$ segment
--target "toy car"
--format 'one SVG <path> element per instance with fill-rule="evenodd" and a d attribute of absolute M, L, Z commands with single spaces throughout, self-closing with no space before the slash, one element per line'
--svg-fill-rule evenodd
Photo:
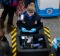
<path fill-rule="evenodd" d="M 49 56 L 50 50 L 49 42 L 48 41 L 48 37 L 47 37 L 45 33 L 44 35 L 44 27 L 38 31 L 40 33 L 31 33 L 33 34 L 27 33 L 21 33 L 19 29 L 17 29 L 17 39 L 16 37 L 17 41 L 17 56 L 21 56 L 19 55 L 24 56 L 29 56 L 27 55 L 32 56 L 34 56 L 32 55 L 37 56 L 45 56 L 43 55 Z M 42 25 L 43 27 L 43 22 Z"/>
<path fill-rule="evenodd" d="M 60 38 L 54 38 L 54 41 L 53 39 L 52 44 L 56 52 L 56 56 L 60 56 Z"/>

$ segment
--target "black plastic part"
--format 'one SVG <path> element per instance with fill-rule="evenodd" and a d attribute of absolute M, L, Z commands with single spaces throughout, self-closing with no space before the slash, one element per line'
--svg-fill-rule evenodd
<path fill-rule="evenodd" d="M 33 52 L 35 51 L 31 52 L 18 52 L 18 55 L 16 56 L 21 56 L 19 55 L 24 56 L 46 56 L 44 55 L 49 56 L 49 52 L 47 51 L 39 51 Z"/>
<path fill-rule="evenodd" d="M 56 51 L 56 56 L 60 56 L 60 43 Z"/>
<path fill-rule="evenodd" d="M 49 56 L 49 54 L 50 50 L 51 50 L 49 45 L 48 38 L 44 33 L 44 29 L 41 29 L 41 33 L 40 31 L 39 34 L 27 34 L 27 36 L 36 36 L 41 35 L 39 36 L 43 35 L 45 40 L 46 46 L 45 48 L 39 49 L 21 49 L 20 46 L 19 39 L 19 35 L 22 36 L 26 36 L 26 34 L 20 34 L 19 30 L 16 31 L 18 31 L 17 35 L 18 33 L 17 38 L 17 56 L 34 56 L 32 55 L 37 56 Z"/>

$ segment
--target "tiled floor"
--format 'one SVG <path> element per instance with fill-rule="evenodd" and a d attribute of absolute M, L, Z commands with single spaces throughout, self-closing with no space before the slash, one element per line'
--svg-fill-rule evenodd
<path fill-rule="evenodd" d="M 51 38 L 52 39 L 57 38 L 55 37 L 60 37 L 60 17 L 57 17 L 53 18 L 43 19 L 44 25 L 44 26 L 48 26 L 50 30 Z"/>

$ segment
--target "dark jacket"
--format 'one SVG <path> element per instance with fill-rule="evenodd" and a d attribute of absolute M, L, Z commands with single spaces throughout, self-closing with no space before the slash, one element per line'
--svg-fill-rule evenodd
<path fill-rule="evenodd" d="M 43 26 L 41 22 L 41 17 L 35 11 L 34 15 L 31 16 L 31 19 L 29 19 L 29 17 L 27 16 L 28 15 L 26 11 L 23 15 L 24 15 L 24 20 L 23 21 L 19 20 L 17 21 L 17 26 L 19 29 L 21 29 L 21 27 L 23 27 L 26 28 L 27 30 L 31 30 L 32 28 L 36 28 L 37 30 L 42 29 Z M 27 14 L 27 15 L 26 15 Z M 20 19 L 20 18 L 19 19 Z"/>

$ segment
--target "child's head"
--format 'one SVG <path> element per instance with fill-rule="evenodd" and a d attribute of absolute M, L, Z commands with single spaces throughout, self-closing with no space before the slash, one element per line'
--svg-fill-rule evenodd
<path fill-rule="evenodd" d="M 30 3 L 27 8 L 27 11 L 31 13 L 35 12 L 35 7 L 34 3 Z"/>

